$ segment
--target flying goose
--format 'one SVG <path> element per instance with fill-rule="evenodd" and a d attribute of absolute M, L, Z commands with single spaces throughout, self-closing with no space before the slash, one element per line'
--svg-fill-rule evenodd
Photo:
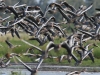
<path fill-rule="evenodd" d="M 67 55 L 62 55 L 59 57 L 59 61 L 60 63 L 63 59 L 67 59 L 70 64 L 72 58 L 69 54 Z"/>
<path fill-rule="evenodd" d="M 37 37 L 29 38 L 29 40 L 34 40 L 38 41 L 39 45 L 40 46 L 44 45 L 46 42 L 46 38 L 48 37 L 44 36 L 43 40 L 41 37 Z"/>
<path fill-rule="evenodd" d="M 36 72 L 40 67 L 40 66 L 45 58 L 48 58 L 49 53 L 48 55 L 49 51 L 53 48 L 48 49 L 47 47 L 46 50 L 42 50 L 42 49 L 34 45 L 33 45 L 26 41 L 22 39 L 21 41 L 35 48 L 40 51 L 42 56 L 40 57 L 39 62 L 36 67 L 36 71 L 35 69 Z M 35 73 L 31 70 L 28 70 L 32 73 Z M 48 48 L 48 45 L 47 46 Z M 26 65 L 25 66 L 26 68 Z M 28 69 L 29 69 L 29 68 L 28 67 Z"/>
<path fill-rule="evenodd" d="M 42 25 L 39 29 L 36 34 L 36 36 L 38 36 L 42 28 L 43 29 L 45 27 L 50 20 L 55 19 L 54 15 L 53 17 L 52 15 L 46 22 L 42 24 Z"/>
<path fill-rule="evenodd" d="M 76 12 L 77 11 L 73 6 L 69 4 L 65 1 L 63 1 L 62 0 L 61 5 L 65 5 L 67 8 L 71 9 L 72 12 Z"/>
<path fill-rule="evenodd" d="M 14 45 L 9 42 L 8 37 L 6 41 L 5 39 L 6 44 L 10 47 L 9 48 L 13 49 L 14 48 L 22 46 L 20 45 Z"/>
<path fill-rule="evenodd" d="M 29 75 L 35 75 L 37 71 L 38 70 L 34 70 L 21 60 L 19 57 L 15 56 L 18 60 L 20 62 L 24 65 L 27 70 L 31 72 L 31 74 Z"/>

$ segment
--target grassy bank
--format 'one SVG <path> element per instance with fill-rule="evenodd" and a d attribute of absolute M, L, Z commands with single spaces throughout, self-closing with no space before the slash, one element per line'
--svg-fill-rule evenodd
<path fill-rule="evenodd" d="M 8 51 L 10 53 L 13 52 L 20 54 L 24 53 L 30 46 L 27 45 L 21 41 L 19 41 L 21 40 L 16 37 L 17 36 L 13 37 L 12 38 L 11 34 L 7 34 L 6 36 L 4 35 L 5 36 L 0 36 L 0 44 L 3 46 L 0 46 L 0 57 L 4 56 Z M 89 59 L 91 58 L 86 58 L 86 59 L 81 62 L 83 63 L 79 65 L 82 66 L 100 66 L 100 58 L 99 60 L 100 56 L 100 49 L 99 51 L 100 48 L 96 47 L 97 48 L 94 48 L 93 52 L 95 59 L 95 63 L 91 63 L 93 62 Z M 45 63 L 54 64 L 58 64 L 62 65 L 60 64 L 74 66 L 75 61 L 73 60 L 72 59 L 71 64 L 70 62 L 69 64 L 67 60 L 64 60 L 60 63 L 59 64 L 58 59 L 54 59 L 50 58 L 44 60 Z M 33 45 L 37 46 L 40 44 L 36 41 L 32 41 L 28 40 L 31 36 L 27 36 L 29 35 L 25 33 L 20 33 L 21 38 L 25 39 L 26 40 L 32 44 L 35 44 Z M 63 54 L 67 54 L 66 50 L 62 48 L 61 49 L 61 50 L 57 52 L 56 52 L 53 50 L 49 53 L 50 55 L 55 56 L 59 56 Z M 21 46 L 14 49 L 10 49 L 6 43 L 5 42 L 6 38 L 7 39 L 8 36 L 10 42 L 15 45 L 21 45 Z M 36 62 L 34 61 L 35 57 L 30 57 L 22 56 L 21 59 L 26 62 Z M 66 39 L 63 38 L 59 39 L 61 38 L 55 38 L 55 41 L 53 41 L 57 44 Z M 90 40 L 88 43 L 94 42 L 100 46 L 100 42 L 98 41 Z M 45 47 L 48 42 L 44 45 L 39 47 L 42 49 L 45 50 Z M 34 50 L 35 52 L 33 53 L 40 53 L 36 50 Z M 80 55 L 75 55 L 78 56 Z M 13 60 L 12 61 L 13 63 Z"/>

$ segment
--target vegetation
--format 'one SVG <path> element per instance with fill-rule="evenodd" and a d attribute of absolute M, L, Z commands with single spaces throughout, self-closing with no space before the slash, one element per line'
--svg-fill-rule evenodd
<path fill-rule="evenodd" d="M 21 40 L 16 37 L 17 36 L 13 37 L 12 38 L 11 34 L 8 33 L 6 36 L 2 36 L 0 37 L 0 41 L 1 43 L 0 44 L 3 46 L 0 46 L 0 54 L 1 58 L 3 56 L 8 52 L 8 53 L 12 52 L 20 54 L 22 57 L 21 58 L 24 62 L 37 62 L 35 61 L 34 61 L 36 57 L 33 57 L 33 55 L 30 59 L 30 57 L 22 56 L 22 52 L 23 53 L 26 52 L 26 51 L 30 46 L 27 45 L 21 41 L 19 41 Z M 100 54 L 99 56 L 100 52 L 99 48 L 100 50 L 100 48 L 96 47 L 97 48 L 94 48 L 93 52 L 95 59 L 95 63 L 91 63 L 93 62 L 89 59 L 91 58 L 85 58 L 87 59 L 83 60 L 81 65 L 78 66 L 100 66 L 99 62 L 100 64 L 99 58 L 100 60 Z M 67 60 L 64 60 L 60 63 L 59 63 L 57 58 L 56 59 L 50 58 L 48 58 L 44 60 L 44 63 L 53 64 L 66 65 L 70 65 L 74 66 L 75 60 L 74 62 L 73 58 L 70 64 Z M 67 54 L 67 51 L 65 49 L 61 48 L 60 51 L 56 52 L 55 51 L 55 50 L 50 51 L 49 55 L 57 57 L 56 56 L 58 56 L 58 57 L 63 54 Z M 24 39 L 31 43 L 31 44 L 35 44 L 33 45 L 37 46 L 40 44 L 38 42 L 34 41 L 27 40 L 32 36 L 27 35 L 29 34 L 24 33 L 20 33 L 20 36 Z M 6 43 L 5 42 L 5 41 L 8 36 L 10 42 L 15 45 L 20 45 L 22 46 L 12 49 L 10 49 Z M 60 42 L 65 40 L 65 38 L 57 38 L 59 37 L 55 38 L 55 41 L 53 41 L 57 44 L 60 43 Z M 87 43 L 96 42 L 96 44 L 100 45 L 100 42 L 98 41 L 91 40 Z M 38 46 L 42 49 L 45 50 L 46 46 L 46 45 L 48 42 L 44 45 L 42 46 Z M 34 50 L 34 53 L 40 53 L 36 50 Z M 12 61 L 13 62 L 14 62 L 13 58 Z M 79 56 L 78 54 L 77 56 Z"/>

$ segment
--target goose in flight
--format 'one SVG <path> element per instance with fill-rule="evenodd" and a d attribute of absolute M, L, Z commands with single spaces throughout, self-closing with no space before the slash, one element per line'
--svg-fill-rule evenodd
<path fill-rule="evenodd" d="M 13 45 L 13 44 L 9 42 L 8 37 L 5 41 L 6 43 L 9 47 L 9 48 L 13 49 L 14 48 L 22 46 L 20 45 Z"/>
<path fill-rule="evenodd" d="M 9 66 L 11 61 L 11 58 L 13 58 L 14 62 L 17 63 L 15 59 L 14 60 L 14 56 L 18 56 L 19 57 L 21 55 L 14 53 L 6 53 L 4 57 L 1 58 L 0 62 L 0 66 L 3 68 L 5 68 Z"/>
<path fill-rule="evenodd" d="M 94 61 L 95 63 L 94 58 L 93 52 L 92 52 L 94 47 L 100 47 L 94 43 L 91 44 L 89 44 L 84 47 L 80 46 L 79 48 L 81 49 L 79 52 L 79 53 L 81 57 L 80 58 L 82 59 L 78 60 L 81 62 L 77 64 L 80 64 L 88 55 L 94 64 Z M 89 46 L 94 46 L 90 49 L 89 50 Z"/>
<path fill-rule="evenodd" d="M 31 74 L 29 75 L 35 75 L 37 71 L 38 70 L 34 70 L 21 60 L 19 57 L 15 56 L 18 60 L 20 62 L 24 65 L 27 70 L 31 72 Z"/>
<path fill-rule="evenodd" d="M 45 44 L 46 42 L 46 38 L 48 37 L 44 36 L 43 38 L 39 37 L 39 34 L 37 37 L 29 38 L 29 40 L 35 40 L 39 42 L 39 46 L 41 46 Z"/>
<path fill-rule="evenodd" d="M 11 60 L 7 59 L 3 57 L 0 59 L 0 64 L 1 68 L 6 68 L 9 64 Z"/>
<path fill-rule="evenodd" d="M 67 55 L 62 55 L 59 57 L 59 61 L 60 63 L 63 59 L 67 59 L 70 64 L 72 58 L 69 54 Z"/>
<path fill-rule="evenodd" d="M 72 71 L 72 72 L 65 74 L 68 75 L 80 75 L 81 72 L 79 71 Z"/>

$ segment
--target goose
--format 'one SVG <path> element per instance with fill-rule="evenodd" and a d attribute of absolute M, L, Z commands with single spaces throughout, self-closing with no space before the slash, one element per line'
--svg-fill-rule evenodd
<path fill-rule="evenodd" d="M 8 37 L 6 41 L 5 39 L 6 44 L 10 47 L 9 48 L 13 49 L 14 48 L 22 46 L 20 45 L 14 45 L 9 42 Z"/>
<path fill-rule="evenodd" d="M 19 57 L 21 55 L 14 53 L 6 53 L 5 56 L 8 60 L 9 59 L 13 57 L 14 56 L 18 56 Z"/>
<path fill-rule="evenodd" d="M 49 22 L 46 26 L 43 26 L 53 35 L 58 34 L 54 31 L 58 30 L 57 31 L 61 32 L 64 37 L 66 35 L 63 30 L 59 25 L 59 22 L 58 24 L 53 22 Z"/>
<path fill-rule="evenodd" d="M 15 59 L 19 59 L 17 60 L 22 63 L 28 71 L 32 72 L 31 73 L 30 75 L 35 75 L 37 72 L 37 70 L 34 70 L 21 60 L 19 57 L 15 56 L 17 58 Z"/>
<path fill-rule="evenodd" d="M 83 42 L 85 41 L 83 41 L 85 34 L 82 34 L 80 40 L 80 46 L 83 46 Z"/>
<path fill-rule="evenodd" d="M 24 12 L 27 13 L 33 13 L 31 14 L 37 13 L 41 13 L 39 14 L 43 15 L 43 13 L 40 7 L 38 6 L 27 6 Z"/>
<path fill-rule="evenodd" d="M 94 9 L 100 11 L 100 8 L 96 8 Z"/>
<path fill-rule="evenodd" d="M 0 5 L 5 6 L 7 5 L 5 3 L 4 0 L 1 0 L 0 3 Z"/>
<path fill-rule="evenodd" d="M 58 44 L 54 44 L 54 42 L 50 41 L 47 46 L 47 50 L 49 50 L 49 51 L 53 50 L 53 49 L 57 51 L 58 49 L 59 51 L 61 47 L 65 48 L 70 56 L 72 56 L 73 60 L 74 59 L 77 63 L 78 61 L 77 57 L 73 54 L 73 49 L 74 51 L 75 46 L 71 47 L 67 44 L 69 43 L 63 42 L 61 43 L 57 45 Z"/>
<path fill-rule="evenodd" d="M 13 38 L 14 36 L 14 28 L 11 28 L 10 31 Z"/>
<path fill-rule="evenodd" d="M 86 54 L 82 57 L 81 61 L 86 58 L 86 57 L 88 54 L 91 59 L 93 63 L 94 62 L 94 58 L 92 53 L 91 52 L 93 51 L 93 47 L 92 49 L 88 50 Z"/>
<path fill-rule="evenodd" d="M 4 22 L 12 16 L 8 16 L 8 17 L 1 19 L 0 20 L 1 23 Z"/>
<path fill-rule="evenodd" d="M 63 11 L 59 8 L 57 8 L 62 15 L 67 21 L 67 23 L 70 23 L 71 21 L 67 14 L 63 13 L 65 12 Z"/>
<path fill-rule="evenodd" d="M 60 43 L 60 46 L 66 49 L 66 50 L 71 57 L 72 55 L 72 58 L 77 62 L 75 63 L 79 62 L 77 57 L 73 54 L 73 52 L 75 48 L 75 47 L 79 47 L 78 46 L 74 46 L 70 47 L 68 43 L 66 42 L 68 41 L 63 41 L 65 42 Z"/>
<path fill-rule="evenodd" d="M 43 40 L 42 38 L 38 36 L 38 37 L 29 38 L 29 40 L 35 40 L 39 42 L 39 46 L 41 46 L 45 44 L 46 42 L 46 38 L 48 37 L 44 36 Z"/>
<path fill-rule="evenodd" d="M 80 75 L 81 72 L 79 71 L 72 71 L 72 72 L 65 74 L 68 75 Z"/>
<path fill-rule="evenodd" d="M 20 2 L 17 3 L 13 6 L 6 6 L 7 10 L 11 10 L 9 11 L 11 12 L 16 16 L 14 17 L 19 18 L 19 13 L 18 15 L 19 12 L 15 9 L 17 8 L 26 6 L 26 4 L 21 5 L 17 6 L 16 5 Z"/>
<path fill-rule="evenodd" d="M 15 33 L 19 39 L 21 38 L 19 34 L 17 29 L 15 27 Z"/>
<path fill-rule="evenodd" d="M 8 30 L 9 31 L 13 26 L 11 25 L 9 26 L 2 26 L 0 27 L 1 33 L 2 33 L 6 34 Z"/>
<path fill-rule="evenodd" d="M 27 53 L 23 53 L 24 56 L 31 56 L 39 58 L 42 56 L 39 54 Z"/>
<path fill-rule="evenodd" d="M 8 67 L 11 61 L 12 60 L 7 59 L 9 60 L 7 60 L 3 58 L 4 59 L 0 60 L 0 64 L 1 68 L 5 68 Z M 5 62 L 5 60 L 6 60 L 6 61 Z"/>
<path fill-rule="evenodd" d="M 51 3 L 46 7 L 43 17 L 46 17 L 46 15 L 48 12 L 52 14 L 56 12 L 56 10 L 55 6 L 57 6 L 62 9 L 62 7 L 57 3 Z"/>
<path fill-rule="evenodd" d="M 48 52 L 52 49 L 48 49 L 48 44 L 46 50 L 42 50 L 42 49 L 34 45 L 33 45 L 22 39 L 21 41 L 35 48 L 40 51 L 42 56 L 39 58 L 39 62 L 36 67 L 35 72 L 40 68 L 40 66 L 45 58 L 48 58 Z M 32 73 L 35 73 L 31 70 L 28 70 Z M 25 66 L 26 68 L 26 65 Z M 28 69 L 29 69 L 29 68 L 28 67 Z"/>
<path fill-rule="evenodd" d="M 46 38 L 50 41 L 54 41 L 54 38 L 47 32 L 43 34 L 48 37 Z"/>
<path fill-rule="evenodd" d="M 18 56 L 19 57 L 21 55 L 14 53 L 6 53 L 4 57 L 0 60 L 0 64 L 2 64 L 0 66 L 3 68 L 5 68 L 9 66 L 11 61 L 11 58 L 13 58 L 15 63 L 16 63 L 16 59 L 15 61 L 14 56 Z"/>
<path fill-rule="evenodd" d="M 77 11 L 73 6 L 69 4 L 65 1 L 63 1 L 62 0 L 61 5 L 65 5 L 67 8 L 71 9 L 72 12 L 76 12 Z"/>
<path fill-rule="evenodd" d="M 50 29 L 52 28 L 48 29 L 48 31 L 51 35 L 55 37 L 56 35 L 54 28 Z"/>
<path fill-rule="evenodd" d="M 31 34 L 29 35 L 34 35 L 34 33 L 31 29 L 34 29 L 33 26 L 27 25 L 26 23 L 22 22 L 18 23 L 18 24 L 25 32 Z M 30 27 L 31 27 L 32 28 L 30 28 Z M 37 28 L 36 27 L 36 29 L 37 29 Z"/>
<path fill-rule="evenodd" d="M 66 35 L 61 27 L 56 25 L 53 25 L 54 28 L 62 33 L 63 37 L 66 36 Z"/>
<path fill-rule="evenodd" d="M 67 75 L 81 75 L 81 72 L 86 72 L 88 70 L 85 68 L 79 71 L 73 71 L 66 74 Z"/>
<path fill-rule="evenodd" d="M 84 47 L 85 48 L 81 47 L 79 48 L 83 50 L 79 52 L 82 52 L 80 53 L 81 57 L 80 62 L 81 64 L 82 60 L 84 60 L 88 55 L 94 64 L 94 61 L 95 63 L 94 58 L 93 53 L 92 53 L 94 47 L 100 47 L 99 46 L 93 43 L 91 44 L 89 44 Z M 93 49 L 92 47 L 89 51 L 89 46 L 94 46 Z"/>
<path fill-rule="evenodd" d="M 85 12 L 87 11 L 93 7 L 93 3 L 92 3 L 86 8 L 83 7 L 83 10 L 81 12 L 80 11 L 77 13 L 77 15 L 82 15 Z M 79 13 L 80 12 L 80 13 Z"/>
<path fill-rule="evenodd" d="M 94 32 L 88 32 L 84 30 L 76 29 L 79 31 L 89 36 L 94 39 L 99 35 L 100 25 L 96 26 L 96 28 Z"/>
<path fill-rule="evenodd" d="M 24 20 L 26 20 L 30 23 L 34 23 L 32 22 L 36 23 L 32 25 L 35 25 L 38 29 L 37 25 L 38 27 L 39 25 L 35 18 L 31 15 L 25 17 L 29 18 Z"/>
<path fill-rule="evenodd" d="M 51 19 L 56 19 L 54 18 L 56 17 L 52 16 L 43 24 L 42 25 L 39 29 L 36 34 L 37 37 L 43 27 L 45 27 L 47 24 Z"/>
<path fill-rule="evenodd" d="M 63 59 L 67 59 L 70 64 L 72 58 L 69 54 L 67 55 L 62 55 L 59 57 L 59 61 L 60 63 Z"/>
<path fill-rule="evenodd" d="M 32 56 L 37 58 L 37 59 L 41 57 L 43 55 L 39 54 L 35 54 L 34 51 L 34 47 L 31 47 L 27 49 L 25 53 L 22 54 L 25 56 Z"/>
<path fill-rule="evenodd" d="M 7 58 L 1 57 L 0 60 L 0 64 L 1 68 L 3 68 L 7 67 L 10 62 L 10 60 L 5 59 Z"/>
<path fill-rule="evenodd" d="M 53 49 L 57 51 L 61 49 L 59 48 L 62 47 L 58 44 L 54 44 L 53 40 L 52 42 L 51 40 L 47 45 L 46 50 L 50 50 L 49 51 L 53 50 Z"/>
<path fill-rule="evenodd" d="M 25 53 L 34 53 L 34 47 L 28 47 L 30 48 L 26 49 Z"/>
<path fill-rule="evenodd" d="M 17 18 L 20 16 L 18 15 L 16 10 L 14 10 L 16 9 L 11 6 L 7 6 L 6 8 L 12 12 L 16 17 Z"/>
<path fill-rule="evenodd" d="M 6 6 L 4 2 L 2 3 L 0 3 L 0 11 L 6 11 Z"/>
<path fill-rule="evenodd" d="M 39 62 L 36 67 L 36 69 L 37 71 L 44 60 L 45 59 L 49 57 L 49 51 L 50 51 L 54 48 L 49 48 L 49 44 L 47 45 L 45 50 L 43 50 L 40 48 L 34 45 L 33 45 L 26 41 L 22 39 L 21 41 L 35 48 L 41 52 L 41 57 L 39 58 Z"/>
<path fill-rule="evenodd" d="M 34 20 L 34 21 L 26 18 L 25 21 L 29 22 L 30 23 L 36 27 L 38 30 L 39 28 L 39 26 L 36 20 Z"/>
<path fill-rule="evenodd" d="M 19 26 L 24 30 L 22 31 L 26 31 L 25 32 L 30 34 L 30 36 L 33 36 L 34 35 L 33 31 L 30 31 L 30 30 L 26 28 L 24 23 L 18 23 L 18 27 Z"/>
<path fill-rule="evenodd" d="M 23 39 L 21 39 L 21 41 L 32 47 L 33 47 L 42 52 L 42 49 L 32 44 L 31 44 Z"/>
<path fill-rule="evenodd" d="M 83 31 L 85 30 L 76 29 L 79 31 L 93 38 L 94 37 L 96 36 L 91 33 L 92 32 Z"/>

